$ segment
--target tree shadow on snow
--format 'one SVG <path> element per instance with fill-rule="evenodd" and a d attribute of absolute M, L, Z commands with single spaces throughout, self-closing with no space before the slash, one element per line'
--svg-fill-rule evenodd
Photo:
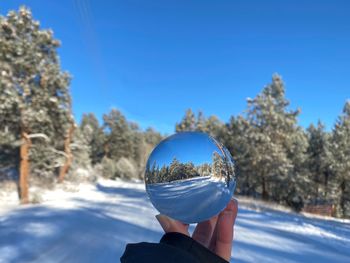
<path fill-rule="evenodd" d="M 300 229 L 294 232 L 292 227 L 302 227 L 310 224 L 314 227 L 319 227 L 323 229 L 331 228 L 326 221 L 309 219 L 299 215 L 282 212 L 271 213 L 269 212 L 257 212 L 243 208 L 239 208 L 238 216 L 236 222 L 236 238 L 234 242 L 232 261 L 241 263 L 248 262 L 262 261 L 271 262 L 350 262 L 350 255 L 345 248 L 347 245 L 329 237 L 321 237 L 314 233 L 310 232 L 300 233 Z M 252 233 L 259 238 L 260 242 L 255 240 L 253 236 L 251 240 L 246 237 L 242 239 L 239 238 L 240 235 L 244 236 L 248 232 Z M 240 258 L 248 258 L 253 259 L 248 261 L 243 260 Z M 334 222 L 337 227 L 339 222 Z"/>
<path fill-rule="evenodd" d="M 115 195 L 122 195 L 126 197 L 133 198 L 146 198 L 147 196 L 146 192 L 145 190 L 137 189 L 125 188 L 121 187 L 109 186 L 105 186 L 97 182 L 96 187 L 97 190 L 106 194 Z"/>
<path fill-rule="evenodd" d="M 105 186 L 97 183 L 96 188 L 100 192 L 112 197 L 117 197 L 112 203 L 104 200 L 95 202 L 82 198 L 71 199 L 75 203 L 74 208 L 63 209 L 38 205 L 19 208 L 5 215 L 0 218 L 0 262 L 7 262 L 118 262 L 124 250 L 127 243 L 145 242 L 158 242 L 162 235 L 160 228 L 158 232 L 147 227 L 145 222 L 138 224 L 132 220 L 143 220 L 150 215 L 149 209 L 153 209 L 144 190 L 119 187 Z M 259 212 L 240 207 L 236 223 L 236 237 L 234 242 L 232 262 L 246 263 L 255 262 L 350 262 L 350 256 L 342 246 L 337 247 L 338 242 L 333 242 L 332 238 L 328 237 L 329 244 L 311 233 L 294 232 L 290 227 L 301 227 L 307 224 L 335 233 L 345 231 L 342 235 L 348 236 L 349 227 L 337 222 L 330 222 L 306 218 L 301 216 L 283 212 Z M 262 241 L 255 241 L 253 235 L 260 237 Z M 288 225 L 289 229 L 282 226 Z"/>
<path fill-rule="evenodd" d="M 103 208 L 106 204 L 100 203 L 86 202 L 88 203 L 81 203 L 77 209 L 60 209 L 50 208 L 43 206 L 35 206 L 18 209 L 0 218 L 0 262 L 118 262 L 125 248 L 126 243 L 134 243 L 143 241 L 146 236 L 148 242 L 158 242 L 161 236 L 161 232 L 154 231 L 144 227 L 109 216 Z"/>

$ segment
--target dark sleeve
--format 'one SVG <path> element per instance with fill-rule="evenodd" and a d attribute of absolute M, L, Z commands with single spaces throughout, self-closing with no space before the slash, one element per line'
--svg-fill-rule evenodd
<path fill-rule="evenodd" d="M 175 263 L 180 263 L 184 262 L 189 263 L 227 263 L 227 261 L 218 256 L 191 238 L 180 233 L 167 233 L 162 238 L 159 243 L 145 243 L 145 242 L 133 244 L 127 244 L 126 249 L 121 258 L 121 263 L 137 263 L 150 262 L 155 263 L 162 262 Z"/>

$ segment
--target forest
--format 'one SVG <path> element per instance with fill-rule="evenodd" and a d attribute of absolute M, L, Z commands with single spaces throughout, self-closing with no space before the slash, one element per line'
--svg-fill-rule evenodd
<path fill-rule="evenodd" d="M 141 129 L 137 123 L 128 121 L 121 111 L 113 109 L 100 118 L 95 116 L 93 112 L 84 114 L 79 125 L 72 112 L 72 100 L 70 90 L 71 75 L 62 69 L 57 51 L 61 42 L 55 38 L 52 30 L 41 29 L 39 22 L 34 19 L 29 9 L 22 7 L 17 11 L 11 11 L 4 17 L 0 17 L 0 188 L 8 181 L 17 181 L 19 197 L 23 204 L 32 202 L 28 189 L 34 183 L 46 187 L 68 180 L 78 181 L 85 180 L 93 180 L 97 174 L 108 178 L 142 178 L 148 156 L 151 151 L 165 136 L 152 128 Z M 246 108 L 239 116 L 233 116 L 226 122 L 213 115 L 206 117 L 202 111 L 194 112 L 190 107 L 174 127 L 175 132 L 186 131 L 201 131 L 212 135 L 228 148 L 234 158 L 237 180 L 236 194 L 245 195 L 290 206 L 299 211 L 308 205 L 331 205 L 333 216 L 346 218 L 350 218 L 350 101 L 346 101 L 333 127 L 327 131 L 321 120 L 304 128 L 297 122 L 302 109 L 290 109 L 290 103 L 285 95 L 285 87 L 282 77 L 273 73 L 271 83 L 267 84 L 255 98 L 248 98 Z"/>
<path fill-rule="evenodd" d="M 224 182 L 229 186 L 229 182 L 235 178 L 235 174 L 233 164 L 227 161 L 227 157 L 218 153 L 215 150 L 212 154 L 212 159 L 210 163 L 205 162 L 200 164 L 195 165 L 192 161 L 184 163 L 180 161 L 175 157 L 173 159 L 170 164 L 164 164 L 160 167 L 156 160 L 151 163 L 148 161 L 146 165 L 145 172 L 145 183 L 152 184 L 170 182 L 181 180 L 189 179 L 197 177 L 204 177 L 209 176 L 214 179 L 218 179 L 223 182 Z"/>

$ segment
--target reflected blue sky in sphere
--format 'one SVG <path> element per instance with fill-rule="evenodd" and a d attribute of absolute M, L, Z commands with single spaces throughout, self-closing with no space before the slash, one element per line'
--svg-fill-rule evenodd
<path fill-rule="evenodd" d="M 213 152 L 217 152 L 221 155 L 223 155 L 219 148 L 217 146 L 215 141 L 205 133 L 197 132 L 195 137 L 192 132 L 183 132 L 176 134 L 176 137 L 171 136 L 162 141 L 162 147 L 156 147 L 151 154 L 152 160 L 157 160 L 158 166 L 169 165 L 175 156 L 179 161 L 184 163 L 188 162 L 192 162 L 196 165 L 199 165 L 208 162 L 208 156 L 212 154 Z"/>

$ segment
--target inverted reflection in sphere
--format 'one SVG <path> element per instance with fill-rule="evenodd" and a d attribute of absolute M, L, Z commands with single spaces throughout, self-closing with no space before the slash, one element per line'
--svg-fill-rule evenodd
<path fill-rule="evenodd" d="M 224 209 L 231 198 L 236 184 L 236 180 L 234 170 L 234 162 L 229 152 L 225 147 L 210 136 L 204 133 L 198 132 L 181 132 L 173 135 L 160 142 L 155 148 L 150 155 L 146 165 L 145 176 L 146 190 L 154 207 L 161 213 L 184 223 L 195 223 L 207 220 Z"/>

